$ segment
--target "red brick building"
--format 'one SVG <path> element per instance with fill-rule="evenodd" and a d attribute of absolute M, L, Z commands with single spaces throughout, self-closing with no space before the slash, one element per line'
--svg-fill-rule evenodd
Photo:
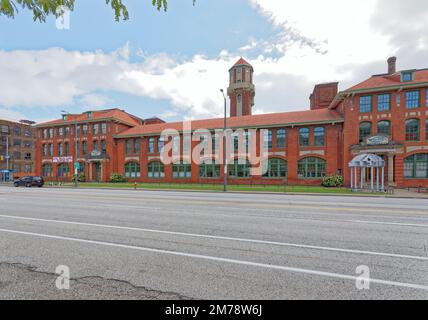
<path fill-rule="evenodd" d="M 256 115 L 251 115 L 256 90 L 253 80 L 253 67 L 242 58 L 229 70 L 230 82 L 227 93 L 230 99 L 230 116 L 227 120 L 227 170 L 227 177 L 230 184 L 262 184 L 319 185 L 326 175 L 340 174 L 344 176 L 346 185 L 350 184 L 350 171 L 347 164 L 357 155 L 368 153 L 381 156 L 386 162 L 385 179 L 388 184 L 399 187 L 414 186 L 428 186 L 428 135 L 427 131 L 428 97 L 428 70 L 411 70 L 396 72 L 395 67 L 396 58 L 388 59 L 388 73 L 373 76 L 367 80 L 343 92 L 338 92 L 338 82 L 316 85 L 310 97 L 310 109 L 306 111 Z M 75 136 L 73 128 L 77 125 L 79 171 L 85 174 L 87 181 L 107 181 L 112 173 L 123 174 L 129 181 L 150 182 L 202 183 L 221 183 L 224 177 L 223 152 L 223 131 L 224 119 L 211 119 L 186 122 L 167 123 L 157 118 L 143 120 L 117 109 L 66 116 L 62 119 L 38 125 L 38 174 L 55 179 L 70 179 L 75 159 Z M 255 170 L 254 158 L 248 155 L 250 149 L 255 158 L 265 157 L 261 160 L 263 171 Z M 364 182 L 369 182 L 371 173 L 367 170 L 364 174 Z"/>

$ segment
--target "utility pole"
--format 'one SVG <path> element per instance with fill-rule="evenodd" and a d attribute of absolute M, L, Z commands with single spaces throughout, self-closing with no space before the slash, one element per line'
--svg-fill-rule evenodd
<path fill-rule="evenodd" d="M 223 156 L 224 176 L 224 192 L 227 192 L 227 183 L 228 169 L 226 153 L 227 151 L 227 145 L 226 147 L 227 141 L 227 135 L 226 137 L 227 131 L 227 100 L 223 89 L 219 89 L 223 95 L 224 101 L 224 123 L 223 142 Z"/>
<path fill-rule="evenodd" d="M 10 180 L 9 163 L 9 138 L 10 137 L 6 136 L 6 167 L 8 178 L 8 180 Z"/>

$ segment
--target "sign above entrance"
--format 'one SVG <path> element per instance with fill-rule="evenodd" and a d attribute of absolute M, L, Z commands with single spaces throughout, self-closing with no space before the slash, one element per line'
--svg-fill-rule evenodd
<path fill-rule="evenodd" d="M 54 157 L 53 159 L 53 163 L 72 163 L 73 161 L 73 157 Z"/>
<path fill-rule="evenodd" d="M 390 142 L 390 140 L 388 136 L 380 135 L 376 135 L 378 136 L 372 136 L 367 138 L 366 143 L 366 145 L 372 146 L 383 145 L 388 145 Z"/>
<path fill-rule="evenodd" d="M 102 152 L 97 150 L 93 150 L 91 153 L 91 156 L 94 157 L 98 157 L 102 155 Z"/>

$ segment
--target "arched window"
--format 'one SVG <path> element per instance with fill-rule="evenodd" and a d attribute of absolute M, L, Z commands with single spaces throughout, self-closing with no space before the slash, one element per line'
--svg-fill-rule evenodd
<path fill-rule="evenodd" d="M 173 178 L 191 178 L 191 164 L 186 164 L 182 162 L 174 164 L 173 165 Z"/>
<path fill-rule="evenodd" d="M 128 178 L 137 178 L 141 177 L 141 168 L 139 163 L 137 162 L 130 162 L 125 164 L 125 177 Z"/>
<path fill-rule="evenodd" d="M 324 146 L 325 144 L 325 128 L 323 127 L 318 127 L 314 129 L 314 142 L 316 146 Z"/>
<path fill-rule="evenodd" d="M 57 177 L 69 177 L 70 175 L 70 169 L 69 164 L 65 163 L 61 163 L 63 164 L 58 164 L 57 169 Z"/>
<path fill-rule="evenodd" d="M 215 162 L 216 161 L 208 160 L 210 161 L 205 161 L 199 165 L 199 177 L 202 178 L 219 178 L 220 176 L 220 165 Z"/>
<path fill-rule="evenodd" d="M 237 116 L 242 116 L 243 112 L 242 95 L 239 94 L 237 97 Z"/>
<path fill-rule="evenodd" d="M 270 160 L 269 158 L 267 168 L 262 168 L 266 170 L 264 174 L 263 175 L 264 178 L 283 178 L 287 177 L 287 173 L 288 169 L 287 167 L 287 163 L 285 160 L 277 158 L 271 158 Z"/>
<path fill-rule="evenodd" d="M 404 174 L 405 178 L 412 179 L 421 179 L 428 178 L 428 154 L 416 154 L 414 155 L 409 157 L 405 159 L 404 164 Z"/>
<path fill-rule="evenodd" d="M 315 179 L 322 178 L 326 176 L 326 161 L 323 159 L 315 157 L 310 157 L 302 159 L 298 162 L 298 174 L 299 178 L 310 179 Z"/>
<path fill-rule="evenodd" d="M 420 123 L 418 119 L 410 119 L 405 122 L 405 126 L 406 126 L 405 130 L 406 134 L 406 140 L 409 141 L 419 141 L 420 139 Z"/>
<path fill-rule="evenodd" d="M 282 129 L 277 129 L 276 134 L 276 144 L 277 148 L 285 148 L 286 146 L 286 137 L 287 139 L 286 130 L 285 128 L 280 128 Z"/>
<path fill-rule="evenodd" d="M 391 133 L 391 126 L 390 121 L 381 121 L 377 123 L 377 133 L 380 135 L 384 135 L 389 136 Z"/>
<path fill-rule="evenodd" d="M 233 164 L 228 165 L 229 171 L 229 176 L 233 178 L 247 178 L 251 176 L 251 165 L 249 161 L 247 160 L 240 160 L 236 159 Z"/>
<path fill-rule="evenodd" d="M 310 142 L 310 129 L 308 128 L 301 128 L 299 131 L 299 142 L 300 146 L 309 146 Z"/>
<path fill-rule="evenodd" d="M 52 177 L 53 169 L 52 164 L 49 164 L 47 163 L 42 165 L 42 176 L 45 177 Z"/>
<path fill-rule="evenodd" d="M 360 143 L 361 143 L 365 142 L 366 138 L 370 136 L 372 133 L 372 124 L 369 122 L 361 122 L 359 128 L 359 139 Z"/>
<path fill-rule="evenodd" d="M 162 162 L 155 161 L 148 164 L 148 177 L 151 178 L 163 178 L 165 177 L 164 168 L 164 164 L 160 163 Z"/>

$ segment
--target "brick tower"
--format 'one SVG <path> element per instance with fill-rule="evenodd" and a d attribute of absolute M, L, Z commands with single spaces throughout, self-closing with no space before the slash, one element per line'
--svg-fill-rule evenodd
<path fill-rule="evenodd" d="M 252 107 L 254 106 L 255 88 L 253 81 L 253 76 L 254 70 L 252 66 L 246 61 L 241 57 L 236 64 L 229 70 L 230 78 L 230 82 L 228 90 L 228 95 L 230 99 L 230 116 L 235 117 L 251 115 L 252 113 Z"/>

